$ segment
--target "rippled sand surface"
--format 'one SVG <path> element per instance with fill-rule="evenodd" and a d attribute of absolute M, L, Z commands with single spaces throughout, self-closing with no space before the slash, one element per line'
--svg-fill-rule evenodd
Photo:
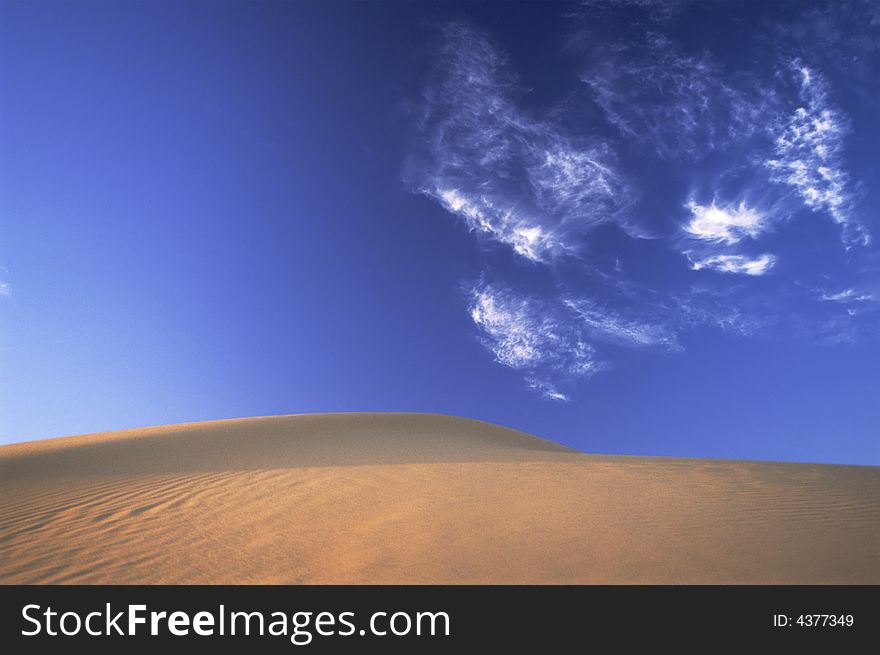
<path fill-rule="evenodd" d="M 0 583 L 880 583 L 880 467 L 868 467 L 587 455 L 507 428 L 454 417 L 418 414 L 321 414 L 220 421 L 80 436 L 0 447 Z"/>

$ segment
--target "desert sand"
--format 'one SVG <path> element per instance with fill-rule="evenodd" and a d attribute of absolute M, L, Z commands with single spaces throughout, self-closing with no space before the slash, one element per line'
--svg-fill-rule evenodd
<path fill-rule="evenodd" d="M 0 583 L 880 583 L 880 467 L 588 455 L 505 427 L 450 416 L 388 413 L 302 415 L 205 422 L 30 442 L 0 447 Z"/>

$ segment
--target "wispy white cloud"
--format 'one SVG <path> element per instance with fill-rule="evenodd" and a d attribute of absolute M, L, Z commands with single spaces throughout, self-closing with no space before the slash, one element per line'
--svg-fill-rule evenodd
<path fill-rule="evenodd" d="M 735 69 L 745 58 L 719 59 L 707 51 L 689 51 L 655 32 L 675 24 L 674 12 L 656 13 L 665 3 L 648 0 L 593 0 L 563 52 L 577 58 L 582 86 L 558 103 L 532 97 L 503 52 L 486 35 L 461 23 L 447 26 L 419 107 L 417 140 L 406 176 L 413 189 L 434 201 L 480 239 L 502 245 L 520 260 L 552 266 L 516 267 L 516 285 L 478 283 L 468 293 L 468 309 L 480 339 L 497 362 L 521 374 L 527 386 L 550 400 L 567 401 L 574 382 L 604 369 L 616 346 L 681 350 L 687 332 L 705 325 L 734 335 L 819 334 L 824 341 L 851 337 L 879 311 L 866 287 L 849 279 L 854 288 L 800 286 L 791 273 L 820 260 L 796 253 L 803 225 L 789 226 L 808 209 L 826 214 L 843 227 L 845 245 L 870 242 L 857 211 L 860 185 L 845 167 L 844 139 L 851 128 L 848 117 L 831 102 L 832 88 L 818 67 L 784 59 L 788 76 L 756 67 Z M 593 230 L 613 222 L 633 237 L 649 234 L 686 257 L 691 270 L 724 274 L 667 273 L 651 245 L 619 248 L 616 232 Z M 608 38 L 590 24 L 611 17 L 619 29 L 619 7 L 648 29 L 620 29 Z M 691 189 L 683 215 L 675 214 L 676 193 Z M 492 258 L 493 278 L 501 280 L 509 262 Z M 656 156 L 662 159 L 663 174 L 655 176 Z M 774 48 L 763 61 L 779 55 Z M 532 295 L 522 288 L 542 288 Z"/>
<path fill-rule="evenodd" d="M 796 76 L 799 92 L 799 105 L 792 114 L 778 124 L 774 147 L 774 156 L 765 162 L 772 173 L 772 179 L 793 188 L 806 206 L 815 211 L 823 211 L 844 228 L 844 239 L 851 243 L 870 244 L 870 235 L 854 217 L 852 182 L 843 165 L 843 143 L 849 127 L 843 113 L 831 105 L 827 81 L 819 72 L 804 65 L 798 60 L 794 60 L 789 67 L 791 73 Z"/>
<path fill-rule="evenodd" d="M 741 202 L 736 206 L 717 206 L 714 201 L 709 205 L 701 205 L 690 199 L 686 206 L 691 210 L 692 219 L 684 226 L 684 230 L 692 237 L 706 241 L 730 245 L 738 243 L 745 237 L 755 238 L 769 228 L 770 216 Z"/>
<path fill-rule="evenodd" d="M 773 254 L 763 254 L 753 257 L 733 252 L 719 252 L 719 245 L 726 249 L 741 242 L 745 238 L 756 239 L 770 229 L 775 216 L 768 212 L 761 211 L 742 202 L 736 205 L 720 206 L 713 201 L 710 205 L 701 205 L 692 199 L 686 204 L 692 215 L 683 228 L 690 242 L 682 252 L 690 262 L 691 269 L 697 271 L 706 269 L 724 273 L 762 276 L 771 270 L 777 261 Z"/>
<path fill-rule="evenodd" d="M 822 293 L 819 300 L 827 302 L 850 303 L 874 301 L 874 296 L 868 293 L 858 292 L 854 288 L 850 288 L 834 293 Z"/>
<path fill-rule="evenodd" d="M 528 297 L 497 285 L 479 284 L 470 289 L 469 311 L 472 320 L 481 332 L 483 344 L 491 351 L 496 361 L 507 367 L 524 372 L 529 386 L 540 391 L 547 398 L 561 400 L 565 396 L 554 383 L 555 378 L 570 379 L 588 377 L 605 367 L 596 357 L 595 349 L 585 340 L 585 336 L 561 307 L 534 297 Z"/>
<path fill-rule="evenodd" d="M 526 170 L 528 180 L 534 192 L 537 205 L 550 216 L 557 216 L 564 222 L 584 214 L 588 220 L 601 221 L 601 215 L 590 216 L 613 210 L 625 203 L 626 187 L 613 167 L 614 158 L 609 149 L 599 142 L 591 144 L 579 143 L 554 132 L 552 124 L 544 123 L 538 130 L 543 133 L 540 145 L 530 152 L 536 157 Z"/>
<path fill-rule="evenodd" d="M 0 281 L 0 297 L 7 297 L 11 295 L 11 289 L 10 284 L 6 282 Z"/>
<path fill-rule="evenodd" d="M 849 92 L 856 94 L 869 103 L 876 103 L 876 82 L 880 57 L 880 5 L 874 0 L 832 0 L 834 1 L 802 3 L 804 11 L 771 27 L 772 32 L 768 38 L 781 50 L 787 52 L 799 52 L 810 59 L 811 66 L 825 71 L 835 80 L 835 84 L 847 86 Z"/>
<path fill-rule="evenodd" d="M 602 109 L 606 118 L 624 137 L 650 145 L 663 159 L 699 158 L 710 152 L 764 130 L 765 116 L 771 113 L 775 98 L 772 93 L 755 89 L 753 81 L 742 85 L 725 73 L 708 54 L 683 55 L 666 36 L 649 32 L 644 42 L 615 44 L 589 63 L 581 79 L 592 91 L 594 100 Z"/>
<path fill-rule="evenodd" d="M 498 362 L 515 369 L 522 369 L 539 363 L 544 357 L 544 322 L 538 319 L 534 311 L 526 300 L 510 296 L 490 287 L 472 291 L 471 319 L 487 336 L 490 347 Z"/>
<path fill-rule="evenodd" d="M 446 210 L 462 219 L 470 230 L 506 246 L 530 261 L 547 263 L 564 254 L 577 250 L 577 238 L 600 224 L 616 220 L 631 197 L 617 169 L 613 152 L 600 140 L 570 134 L 549 117 L 536 116 L 521 107 L 525 93 L 505 56 L 480 32 L 458 23 L 446 27 L 433 78 L 425 90 L 419 153 L 411 163 L 411 176 L 415 189 L 439 202 Z"/>
<path fill-rule="evenodd" d="M 656 347 L 669 350 L 680 349 L 676 327 L 667 317 L 631 315 L 610 309 L 590 298 L 571 295 L 547 298 L 524 295 L 509 288 L 493 284 L 478 283 L 469 290 L 469 310 L 471 318 L 480 331 L 482 343 L 491 352 L 498 363 L 523 373 L 527 385 L 549 399 L 568 400 L 568 394 L 559 387 L 609 368 L 605 359 L 600 357 L 596 344 L 643 348 Z"/>
<path fill-rule="evenodd" d="M 744 255 L 730 254 L 713 255 L 702 259 L 691 259 L 691 253 L 686 253 L 691 262 L 691 266 L 693 270 L 709 269 L 725 273 L 743 274 L 753 276 L 760 276 L 766 274 L 776 264 L 776 256 L 769 254 L 764 254 L 751 258 Z"/>
<path fill-rule="evenodd" d="M 565 248 L 549 231 L 523 214 L 517 212 L 515 208 L 499 206 L 498 201 L 483 195 L 469 195 L 457 188 L 437 188 L 423 189 L 423 193 L 437 200 L 448 211 L 464 220 L 469 229 L 479 232 L 509 246 L 518 254 L 534 262 L 548 261 Z"/>
<path fill-rule="evenodd" d="M 762 315 L 736 304 L 721 302 L 719 297 L 691 291 L 676 297 L 676 310 L 681 331 L 703 326 L 708 326 L 719 330 L 724 333 L 742 337 L 752 337 L 762 332 L 771 324 L 775 322 L 772 316 Z"/>
<path fill-rule="evenodd" d="M 664 321 L 630 318 L 601 306 L 595 300 L 569 297 L 562 302 L 572 311 L 576 321 L 580 323 L 585 333 L 598 340 L 606 340 L 627 345 L 643 347 L 657 346 L 676 349 L 679 347 L 676 333 Z"/>
<path fill-rule="evenodd" d="M 571 399 L 570 395 L 559 390 L 555 384 L 545 379 L 541 379 L 532 377 L 527 377 L 526 382 L 529 388 L 538 392 L 544 399 L 562 402 L 569 402 Z"/>

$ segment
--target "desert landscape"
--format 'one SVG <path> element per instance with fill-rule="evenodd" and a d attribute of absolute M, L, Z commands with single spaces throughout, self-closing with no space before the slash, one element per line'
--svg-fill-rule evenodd
<path fill-rule="evenodd" d="M 468 419 L 432 414 L 357 413 L 280 416 L 174 425 L 0 446 L 0 580 L 4 583 L 501 583 L 880 583 L 880 467 L 589 455 L 504 427 Z"/>

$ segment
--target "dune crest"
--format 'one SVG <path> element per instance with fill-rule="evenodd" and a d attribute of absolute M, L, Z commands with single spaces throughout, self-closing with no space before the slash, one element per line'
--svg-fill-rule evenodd
<path fill-rule="evenodd" d="M 488 423 L 441 415 L 379 413 L 302 415 L 204 422 L 0 446 L 0 583 L 880 583 L 880 467 L 868 467 L 587 455 L 536 437 Z"/>
<path fill-rule="evenodd" d="M 20 477 L 122 473 L 187 473 L 195 471 L 224 471 L 242 469 L 277 469 L 327 466 L 478 461 L 508 461 L 535 458 L 540 453 L 569 453 L 576 452 L 561 445 L 514 430 L 485 422 L 443 415 L 396 413 L 342 413 L 338 414 L 311 414 L 224 420 L 155 427 L 37 441 L 0 447 L 0 466 L 5 476 Z"/>

